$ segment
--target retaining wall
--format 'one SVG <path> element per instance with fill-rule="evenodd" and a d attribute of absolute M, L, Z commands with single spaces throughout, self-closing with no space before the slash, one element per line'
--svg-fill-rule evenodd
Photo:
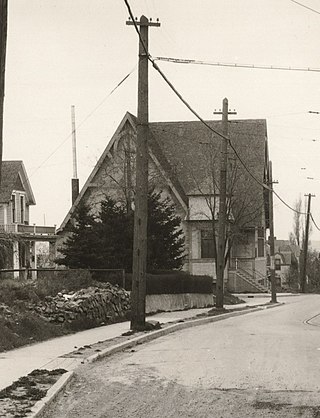
<path fill-rule="evenodd" d="M 193 308 L 203 308 L 213 306 L 214 302 L 214 296 L 211 294 L 195 294 L 186 293 L 182 294 L 169 294 L 151 295 L 147 295 L 146 300 L 146 314 L 154 313 L 160 311 L 166 311 L 164 312 L 181 310 Z"/>

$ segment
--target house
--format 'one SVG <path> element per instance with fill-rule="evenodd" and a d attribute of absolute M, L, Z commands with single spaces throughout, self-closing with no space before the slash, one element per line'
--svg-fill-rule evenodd
<path fill-rule="evenodd" d="M 172 200 L 181 219 L 185 238 L 186 254 L 184 270 L 196 275 L 210 274 L 215 279 L 215 261 L 213 257 L 213 232 L 218 219 L 219 189 L 219 167 L 221 138 L 199 121 L 185 121 L 181 122 L 150 122 L 149 127 L 149 185 Z M 225 275 L 230 290 L 247 290 L 262 291 L 267 290 L 262 285 L 266 280 L 266 262 L 265 237 L 268 224 L 268 199 L 262 184 L 268 182 L 268 156 L 266 120 L 234 120 L 229 122 L 229 136 L 241 161 L 237 157 L 234 150 L 229 147 L 228 154 L 228 260 Z M 93 211 L 97 208 L 105 195 L 121 200 L 132 206 L 133 201 L 135 178 L 134 168 L 136 131 L 137 123 L 136 117 L 127 112 L 93 170 L 58 230 L 59 242 L 62 243 L 68 232 L 75 211 L 80 202 L 90 203 Z M 216 131 L 222 131 L 221 121 L 206 122 Z"/>
<path fill-rule="evenodd" d="M 299 263 L 300 249 L 298 245 L 290 243 L 290 240 L 275 240 L 275 273 L 277 286 L 284 288 L 288 286 L 288 274 L 291 267 L 297 267 Z"/>
<path fill-rule="evenodd" d="M 55 257 L 55 244 L 56 238 L 55 231 L 55 227 L 38 226 L 34 224 L 30 225 L 30 207 L 36 203 L 24 165 L 22 161 L 2 161 L 0 196 L 0 239 L 8 243 L 6 260 L 3 260 L 5 264 L 0 267 L 17 271 L 13 272 L 15 277 L 19 276 L 19 270 L 23 270 L 27 267 L 36 268 L 36 242 L 40 241 L 49 242 L 49 252 L 53 261 Z"/>

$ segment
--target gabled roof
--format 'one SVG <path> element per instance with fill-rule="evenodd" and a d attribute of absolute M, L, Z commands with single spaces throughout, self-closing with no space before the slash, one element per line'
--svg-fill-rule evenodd
<path fill-rule="evenodd" d="M 22 161 L 2 161 L 1 179 L 0 192 L 0 203 L 8 203 L 11 198 L 13 190 L 23 191 L 26 193 L 27 199 L 28 204 L 32 205 L 36 204 L 34 196 L 30 185 L 24 165 Z"/>
<path fill-rule="evenodd" d="M 279 239 L 275 240 L 275 252 L 281 254 L 287 255 L 288 254 L 292 254 L 296 257 L 299 257 L 300 251 L 301 251 L 299 246 L 295 244 L 290 243 L 290 241 L 288 240 L 277 240 Z"/>
<path fill-rule="evenodd" d="M 212 146 L 218 154 L 220 150 L 221 138 L 212 132 L 201 121 L 179 121 L 177 122 L 149 122 L 150 135 L 149 146 L 150 156 L 158 165 L 164 174 L 170 186 L 183 204 L 187 207 L 189 195 L 199 194 L 199 187 L 204 188 L 207 182 L 208 172 L 208 145 Z M 267 132 L 265 120 L 235 120 L 229 122 L 229 136 L 234 146 L 243 160 L 259 179 L 262 183 L 266 174 L 266 156 Z M 61 225 L 60 230 L 64 229 L 73 213 L 108 154 L 111 148 L 119 136 L 126 123 L 130 124 L 136 132 L 137 121 L 136 117 L 127 112 L 83 187 L 79 195 Z M 207 121 L 208 125 L 218 132 L 222 132 L 222 121 Z"/>
<path fill-rule="evenodd" d="M 184 121 L 182 122 L 154 122 L 149 124 L 150 129 L 169 165 L 173 170 L 183 189 L 186 194 L 199 194 L 196 189 L 207 185 L 208 171 L 208 146 L 210 146 L 210 153 L 220 153 L 221 137 L 211 131 L 201 121 Z M 264 181 L 266 156 L 266 144 L 267 132 L 265 120 L 235 120 L 229 122 L 229 136 L 233 145 L 240 155 L 242 159 L 259 178 L 260 182 Z M 216 131 L 222 132 L 222 121 L 207 121 L 207 124 Z"/>

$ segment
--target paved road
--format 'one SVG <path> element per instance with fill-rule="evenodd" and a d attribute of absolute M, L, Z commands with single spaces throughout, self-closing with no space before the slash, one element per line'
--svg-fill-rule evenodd
<path fill-rule="evenodd" d="M 110 358 L 80 369 L 73 385 L 68 391 L 51 409 L 46 416 L 51 418 L 98 417 L 134 417 L 157 418 L 170 417 L 179 418 L 192 417 L 196 418 L 221 417 L 320 417 L 320 319 L 320 296 L 315 295 L 286 298 L 286 305 L 206 325 L 180 331 Z"/>

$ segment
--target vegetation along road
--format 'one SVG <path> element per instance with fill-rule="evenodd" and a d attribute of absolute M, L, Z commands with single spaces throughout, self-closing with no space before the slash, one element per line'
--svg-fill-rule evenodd
<path fill-rule="evenodd" d="M 173 417 L 177 418 L 193 417 L 197 418 L 220 417 L 320 417 L 320 315 L 320 294 L 286 297 L 286 304 L 272 309 L 268 309 L 177 332 L 154 341 L 79 369 L 75 381 L 63 396 L 52 406 L 45 416 L 50 418 L 101 417 L 139 417 L 154 418 Z"/>

